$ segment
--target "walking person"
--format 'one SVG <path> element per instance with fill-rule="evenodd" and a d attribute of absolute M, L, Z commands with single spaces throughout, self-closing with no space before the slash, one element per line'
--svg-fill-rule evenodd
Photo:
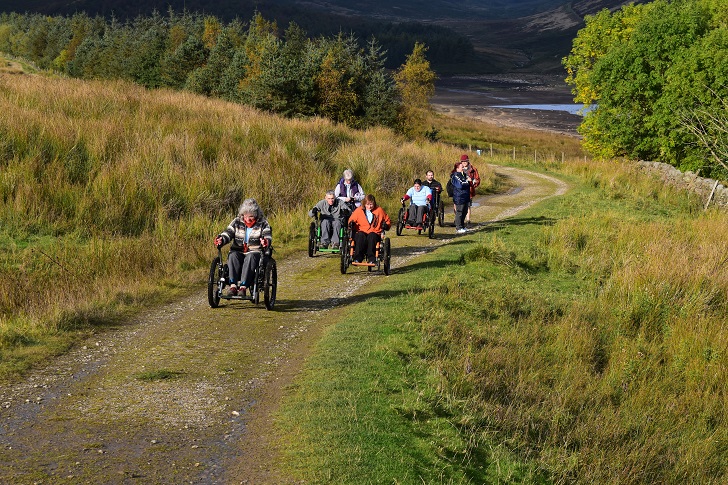
<path fill-rule="evenodd" d="M 469 163 L 467 159 L 467 155 L 463 155 L 460 162 L 451 175 L 451 181 L 453 188 L 453 201 L 455 208 L 455 219 L 456 233 L 461 234 L 467 232 L 465 225 L 465 218 L 471 202 L 471 192 L 470 188 L 472 180 L 467 174 L 465 170 Z"/>
<path fill-rule="evenodd" d="M 472 201 L 475 196 L 476 189 L 480 185 L 481 181 L 478 171 L 471 163 L 467 154 L 463 154 L 461 157 L 461 162 L 465 163 L 464 172 L 471 180 L 470 187 L 470 201 L 468 205 L 467 212 L 464 221 L 467 226 L 470 222 Z"/>

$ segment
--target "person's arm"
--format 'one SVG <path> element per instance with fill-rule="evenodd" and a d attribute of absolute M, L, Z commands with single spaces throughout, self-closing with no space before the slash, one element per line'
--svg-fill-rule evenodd
<path fill-rule="evenodd" d="M 309 216 L 315 218 L 317 214 L 317 213 L 321 212 L 321 209 L 319 207 L 319 203 L 317 203 L 308 213 Z"/>
<path fill-rule="evenodd" d="M 391 221 L 387 213 L 382 209 L 382 222 L 381 226 L 382 230 L 388 230 L 391 226 Z"/>
<path fill-rule="evenodd" d="M 476 188 L 480 185 L 481 181 L 480 179 L 478 170 L 473 166 L 472 165 L 473 171 L 472 184 L 474 188 Z"/>
<path fill-rule="evenodd" d="M 363 188 L 360 183 L 359 185 L 357 182 L 358 189 L 359 191 L 356 195 L 355 193 L 353 199 L 357 201 L 357 202 L 361 202 L 365 197 L 366 195 L 364 192 Z"/>
<path fill-rule="evenodd" d="M 410 193 L 411 189 L 409 189 L 402 198 L 402 202 L 404 202 L 410 199 L 411 198 Z"/>

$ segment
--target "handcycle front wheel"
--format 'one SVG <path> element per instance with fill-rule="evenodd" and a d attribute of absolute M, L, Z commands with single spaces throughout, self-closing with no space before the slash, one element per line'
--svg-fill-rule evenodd
<path fill-rule="evenodd" d="M 398 215 L 397 223 L 396 228 L 396 232 L 397 236 L 401 236 L 402 234 L 405 223 L 404 221 L 405 217 L 405 210 L 404 208 L 400 208 Z"/>

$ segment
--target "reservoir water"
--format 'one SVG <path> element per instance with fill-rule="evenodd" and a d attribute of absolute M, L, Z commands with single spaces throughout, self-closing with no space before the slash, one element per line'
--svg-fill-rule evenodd
<path fill-rule="evenodd" d="M 577 115 L 583 115 L 584 107 L 579 104 L 512 104 L 508 105 L 493 105 L 492 107 L 496 108 L 519 109 L 541 110 L 552 111 L 562 111 Z M 585 110 L 588 111 L 589 107 Z"/>

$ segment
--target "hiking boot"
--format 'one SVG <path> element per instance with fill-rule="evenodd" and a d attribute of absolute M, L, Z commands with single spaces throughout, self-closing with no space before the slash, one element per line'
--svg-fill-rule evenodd
<path fill-rule="evenodd" d="M 228 294 L 231 296 L 237 296 L 238 294 L 238 287 L 234 284 L 230 286 L 228 290 Z"/>
<path fill-rule="evenodd" d="M 334 243 L 331 245 L 331 249 L 339 249 L 339 243 Z"/>
<path fill-rule="evenodd" d="M 322 243 L 321 245 L 320 243 L 319 249 L 328 249 L 328 243 Z"/>

